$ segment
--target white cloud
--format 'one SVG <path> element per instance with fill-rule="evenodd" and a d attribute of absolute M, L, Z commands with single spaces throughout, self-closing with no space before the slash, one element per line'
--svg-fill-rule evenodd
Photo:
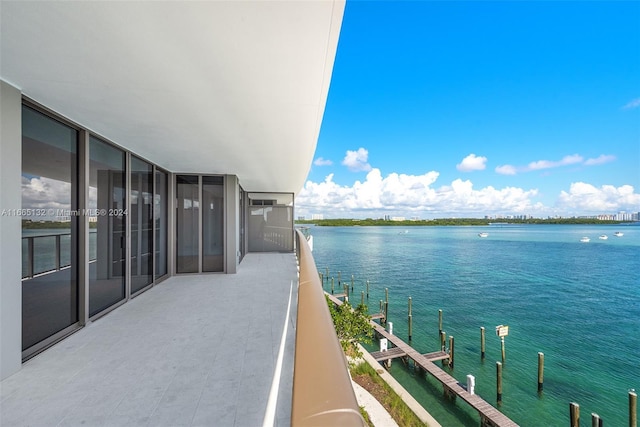
<path fill-rule="evenodd" d="M 599 156 L 600 157 L 587 159 L 584 163 L 585 165 L 589 166 L 594 165 L 598 165 L 611 162 L 616 160 L 616 156 L 612 155 L 605 155 L 603 154 Z"/>
<path fill-rule="evenodd" d="M 516 175 L 517 173 L 521 173 L 548 169 L 577 164 L 582 164 L 588 166 L 598 165 L 610 162 L 617 158 L 613 155 L 601 155 L 596 158 L 592 158 L 585 160 L 580 154 L 575 154 L 571 155 L 567 155 L 558 161 L 542 160 L 531 162 L 525 166 L 501 165 L 495 168 L 496 173 L 504 175 Z"/>
<path fill-rule="evenodd" d="M 629 211 L 640 211 L 640 194 L 636 193 L 633 186 L 629 185 L 625 185 L 617 187 L 610 185 L 604 185 L 599 188 L 587 183 L 581 182 L 576 182 L 571 184 L 568 192 L 562 190 L 555 205 L 562 209 L 582 212 L 601 213 L 606 212 Z"/>
<path fill-rule="evenodd" d="M 341 186 L 333 181 L 333 175 L 329 175 L 322 183 L 307 182 L 296 198 L 296 207 L 302 212 L 322 212 L 335 216 L 381 216 L 385 213 L 396 212 L 403 216 L 427 214 L 440 216 L 463 215 L 473 216 L 495 213 L 537 213 L 544 207 L 540 204 L 532 201 L 539 194 L 537 189 L 526 190 L 512 187 L 497 189 L 490 186 L 482 189 L 474 189 L 471 181 L 457 179 L 450 184 L 437 188 L 433 186 L 439 176 L 438 172 L 432 171 L 422 175 L 411 175 L 392 173 L 383 178 L 379 169 L 373 168 L 367 175 L 364 182 L 357 181 L 351 186 Z"/>
<path fill-rule="evenodd" d="M 560 161 L 555 161 L 541 160 L 529 163 L 529 164 L 525 169 L 525 171 L 531 171 L 558 167 L 568 165 L 579 163 L 583 162 L 583 157 L 577 154 L 564 156 Z"/>
<path fill-rule="evenodd" d="M 624 109 L 633 109 L 639 107 L 640 107 L 640 98 L 637 98 L 630 101 L 625 105 L 621 108 Z"/>
<path fill-rule="evenodd" d="M 313 163 L 314 165 L 319 166 L 329 166 L 333 164 L 332 160 L 324 159 L 322 157 L 318 157 Z"/>
<path fill-rule="evenodd" d="M 61 181 L 45 177 L 34 177 L 28 178 L 23 175 L 21 180 L 22 194 L 22 208 L 27 209 L 52 210 L 63 210 L 67 211 L 71 209 L 70 199 L 71 185 L 69 182 Z M 55 214 L 42 218 L 36 219 L 47 220 L 54 219 L 56 215 Z"/>
<path fill-rule="evenodd" d="M 495 168 L 496 173 L 506 175 L 515 175 L 517 174 L 517 170 L 515 166 L 509 165 L 502 165 Z"/>
<path fill-rule="evenodd" d="M 367 163 L 368 157 L 368 150 L 361 147 L 356 151 L 348 150 L 342 162 L 343 165 L 347 166 L 350 170 L 354 172 L 363 171 L 369 171 L 372 169 L 371 165 Z"/>
<path fill-rule="evenodd" d="M 487 158 L 482 156 L 477 156 L 472 153 L 465 157 L 460 164 L 456 165 L 457 170 L 464 172 L 467 172 L 479 170 L 484 170 L 486 166 Z"/>

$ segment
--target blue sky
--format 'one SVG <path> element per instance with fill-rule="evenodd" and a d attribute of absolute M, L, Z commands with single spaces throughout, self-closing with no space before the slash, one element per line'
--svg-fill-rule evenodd
<path fill-rule="evenodd" d="M 328 99 L 314 161 L 305 185 L 296 199 L 297 215 L 364 218 L 388 215 L 425 218 L 499 215 L 568 216 L 640 211 L 640 2 L 519 1 L 471 2 L 441 1 L 381 2 L 347 1 Z"/>

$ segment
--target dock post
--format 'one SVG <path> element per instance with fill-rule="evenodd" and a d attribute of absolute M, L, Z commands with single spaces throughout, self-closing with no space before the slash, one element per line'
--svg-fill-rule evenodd
<path fill-rule="evenodd" d="M 366 296 L 368 300 L 369 297 L 369 280 L 367 280 L 366 283 Z"/>
<path fill-rule="evenodd" d="M 445 331 L 441 331 L 440 333 L 441 349 L 442 352 L 446 352 L 446 333 Z M 442 361 L 442 365 L 443 367 L 446 366 L 446 359 L 443 359 Z"/>
<path fill-rule="evenodd" d="M 467 377 L 467 392 L 468 392 L 472 395 L 476 394 L 475 393 L 475 378 L 472 374 L 468 374 Z"/>
<path fill-rule="evenodd" d="M 343 285 L 344 292 L 346 296 L 347 300 L 350 297 L 349 292 L 349 286 L 346 284 Z"/>
<path fill-rule="evenodd" d="M 388 302 L 385 302 L 384 305 L 384 318 L 386 324 L 388 320 Z"/>
<path fill-rule="evenodd" d="M 502 404 L 502 363 L 500 362 L 496 362 L 497 384 L 497 400 L 498 404 Z"/>
<path fill-rule="evenodd" d="M 544 371 L 544 353 L 540 352 L 538 352 L 538 393 L 540 393 L 543 391 Z"/>
<path fill-rule="evenodd" d="M 410 342 L 412 339 L 412 297 L 409 297 L 408 300 L 408 338 Z"/>
<path fill-rule="evenodd" d="M 327 282 L 329 279 L 329 269 L 330 268 L 326 267 L 325 276 L 327 278 Z"/>
<path fill-rule="evenodd" d="M 595 413 L 593 413 L 591 414 L 592 418 L 592 427 L 601 427 L 603 426 L 603 422 L 599 415 Z"/>
<path fill-rule="evenodd" d="M 323 273 L 319 272 L 320 280 L 323 287 L 324 287 L 324 278 Z"/>
<path fill-rule="evenodd" d="M 385 323 L 387 322 L 388 318 L 388 299 L 389 301 L 388 292 L 388 288 L 385 288 L 385 294 L 384 311 L 384 315 Z"/>
<path fill-rule="evenodd" d="M 629 427 L 637 427 L 637 394 L 634 389 L 631 389 L 628 394 L 629 396 Z"/>
<path fill-rule="evenodd" d="M 338 284 L 340 287 L 341 281 L 341 271 L 338 271 Z"/>
<path fill-rule="evenodd" d="M 335 278 L 331 277 L 331 294 L 334 294 L 334 279 Z"/>
<path fill-rule="evenodd" d="M 439 316 L 439 334 L 442 332 L 443 328 L 443 313 L 442 309 L 440 309 L 438 310 Z"/>
<path fill-rule="evenodd" d="M 502 362 L 504 365 L 506 357 L 505 346 L 505 342 L 504 337 L 501 337 L 501 348 Z"/>
<path fill-rule="evenodd" d="M 361 291 L 361 304 L 363 307 L 365 303 L 364 302 L 364 291 Z"/>
<path fill-rule="evenodd" d="M 580 425 L 580 411 L 579 406 L 576 402 L 571 402 L 570 405 L 570 426 L 573 427 L 579 427 Z"/>
<path fill-rule="evenodd" d="M 480 328 L 481 346 L 481 359 L 484 360 L 485 358 L 485 328 L 483 327 Z"/>
<path fill-rule="evenodd" d="M 454 365 L 454 338 L 455 337 L 451 336 L 449 338 L 449 366 L 453 371 Z"/>
<path fill-rule="evenodd" d="M 354 287 L 354 276 L 352 273 L 351 278 L 351 290 L 353 293 Z"/>
<path fill-rule="evenodd" d="M 387 330 L 390 335 L 393 335 L 393 324 L 392 322 L 388 322 L 387 325 Z M 392 364 L 392 360 L 390 359 L 389 358 L 386 362 L 386 366 L 388 369 L 391 368 Z"/>

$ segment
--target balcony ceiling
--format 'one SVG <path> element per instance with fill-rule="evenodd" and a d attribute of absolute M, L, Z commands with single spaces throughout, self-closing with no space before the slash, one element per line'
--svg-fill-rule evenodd
<path fill-rule="evenodd" d="M 23 94 L 117 144 L 171 171 L 237 175 L 246 191 L 298 192 L 304 183 L 314 154 L 330 82 L 344 8 L 344 1 L 148 1 L 70 2 L 54 1 L 32 2 L 3 0 L 0 4 L 0 77 L 21 90 Z"/>

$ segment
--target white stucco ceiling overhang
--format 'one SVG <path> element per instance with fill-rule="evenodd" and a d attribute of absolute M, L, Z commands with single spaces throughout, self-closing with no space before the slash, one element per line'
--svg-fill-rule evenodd
<path fill-rule="evenodd" d="M 344 0 L 300 1 L 48 1 L 38 2 L 1 0 L 0 5 L 0 78 L 22 90 L 23 94 L 96 133 L 173 172 L 226 173 L 238 175 L 241 184 L 247 191 L 296 192 L 301 189 L 312 161 L 325 107 L 344 9 Z"/>

